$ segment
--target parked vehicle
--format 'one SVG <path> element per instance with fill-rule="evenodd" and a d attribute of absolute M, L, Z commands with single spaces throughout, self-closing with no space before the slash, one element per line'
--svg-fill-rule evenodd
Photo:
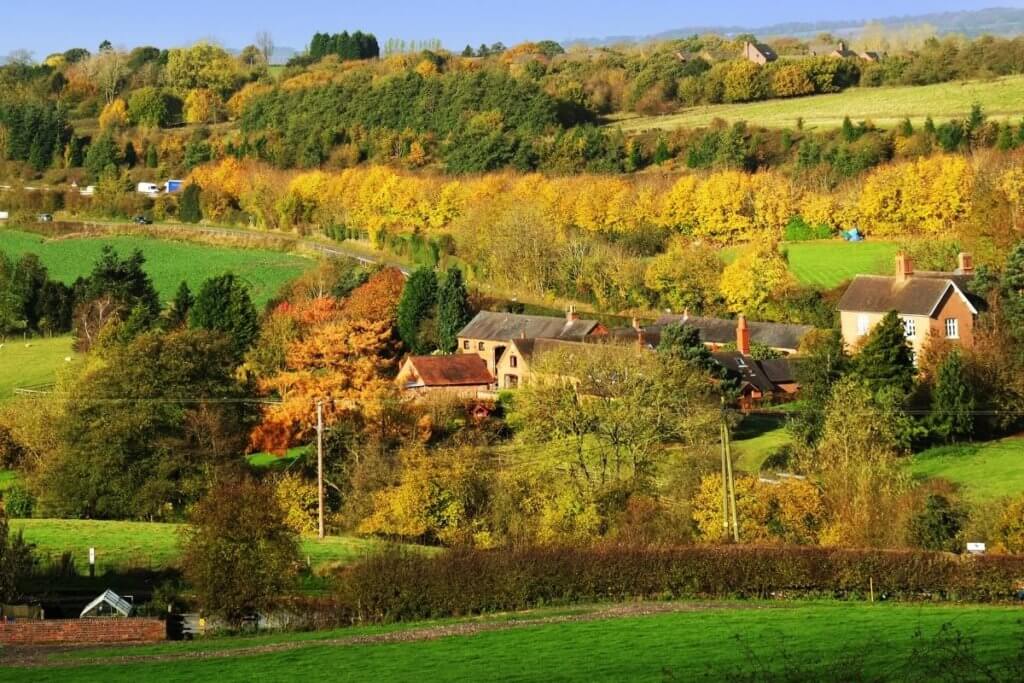
<path fill-rule="evenodd" d="M 37 215 L 37 221 L 42 223 L 46 223 L 53 222 L 53 218 L 52 214 L 46 213 L 42 213 Z"/>
<path fill-rule="evenodd" d="M 183 189 L 183 181 L 176 179 L 169 179 L 164 185 L 164 191 L 169 194 L 178 192 Z"/>
<path fill-rule="evenodd" d="M 9 219 L 9 212 L 7 211 L 0 211 L 0 221 L 4 221 Z"/>
<path fill-rule="evenodd" d="M 142 182 L 137 184 L 137 193 L 153 196 L 160 194 L 160 187 L 155 183 Z"/>
<path fill-rule="evenodd" d="M 140 225 L 148 225 L 152 224 L 152 220 L 143 215 L 136 215 L 132 220 L 133 223 Z"/>

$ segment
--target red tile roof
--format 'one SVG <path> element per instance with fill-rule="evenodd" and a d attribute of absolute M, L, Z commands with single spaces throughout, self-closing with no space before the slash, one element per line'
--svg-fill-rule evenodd
<path fill-rule="evenodd" d="M 488 385 L 494 383 L 494 378 L 488 370 L 486 363 L 481 357 L 475 354 L 457 354 L 444 356 L 412 356 L 407 359 L 424 386 L 447 386 Z"/>

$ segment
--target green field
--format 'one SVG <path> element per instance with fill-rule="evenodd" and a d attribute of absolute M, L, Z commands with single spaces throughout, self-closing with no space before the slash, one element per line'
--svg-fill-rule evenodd
<path fill-rule="evenodd" d="M 11 397 L 14 387 L 26 387 L 53 382 L 57 371 L 69 364 L 66 359 L 73 356 L 71 348 L 71 338 L 67 336 L 52 338 L 10 339 L 0 347 L 0 401 Z"/>
<path fill-rule="evenodd" d="M 913 476 L 921 478 L 942 477 L 962 486 L 965 497 L 974 502 L 994 500 L 1004 497 L 1017 497 L 1024 493 L 1024 438 L 1010 438 L 983 444 L 972 444 L 932 448 L 914 456 L 907 467 Z"/>
<path fill-rule="evenodd" d="M 195 292 L 207 278 L 231 271 L 249 285 L 251 295 L 257 306 L 262 306 L 273 297 L 284 283 L 296 277 L 313 264 L 313 260 L 297 255 L 266 250 L 222 247 L 186 242 L 179 242 L 146 237 L 116 236 L 49 239 L 34 234 L 4 229 L 0 231 L 0 250 L 14 256 L 29 252 L 37 254 L 55 279 L 71 284 L 77 277 L 87 275 L 104 245 L 110 244 L 124 257 L 136 248 L 141 249 L 146 257 L 145 269 L 152 279 L 162 299 L 166 301 L 172 297 L 183 279 Z"/>
<path fill-rule="evenodd" d="M 861 242 L 848 242 L 837 240 L 789 243 L 782 246 L 788 255 L 789 269 L 796 279 L 802 284 L 818 288 L 831 289 L 859 274 L 888 274 L 892 272 L 898 246 L 890 242 L 867 241 Z"/>
<path fill-rule="evenodd" d="M 1021 648 L 1020 608 L 1002 607 L 812 603 L 720 603 L 716 605 L 623 605 L 611 610 L 569 613 L 545 610 L 508 617 L 389 627 L 133 647 L 92 648 L 81 653 L 41 653 L 42 668 L 9 668 L 2 671 L 4 680 L 61 681 L 285 681 L 338 680 L 410 681 L 541 680 L 548 681 L 905 680 L 913 673 L 918 681 L 941 675 L 943 680 L 965 680 L 955 673 L 978 675 L 977 680 L 1015 680 L 1012 673 L 1001 679 L 982 678 L 983 667 L 1008 666 Z M 953 634 L 937 638 L 945 625 L 973 640 L 959 648 L 951 647 Z"/>
<path fill-rule="evenodd" d="M 23 530 L 26 539 L 37 545 L 37 550 L 44 555 L 55 557 L 66 551 L 71 551 L 81 572 L 87 570 L 88 548 L 95 547 L 99 570 L 132 567 L 157 568 L 175 565 L 177 558 L 177 540 L 181 525 L 161 523 L 113 521 L 45 519 L 13 519 L 10 524 L 13 531 Z M 382 543 L 375 540 L 333 536 L 320 541 L 316 539 L 303 539 L 301 551 L 304 557 L 308 557 L 314 567 L 330 563 L 344 563 L 353 561 L 381 547 Z"/>
<path fill-rule="evenodd" d="M 763 463 L 770 454 L 781 447 L 792 443 L 792 439 L 782 420 L 769 416 L 750 415 L 744 418 L 734 433 L 731 446 L 737 468 L 741 471 L 753 474 L 760 472 Z"/>
<path fill-rule="evenodd" d="M 610 124 L 628 132 L 708 126 L 715 118 L 733 122 L 742 120 L 756 126 L 793 128 L 801 116 L 807 128 L 834 128 L 840 126 L 846 115 L 855 121 L 870 120 L 881 127 L 890 127 L 908 116 L 917 126 L 930 114 L 936 122 L 966 116 L 974 103 L 979 103 L 990 118 L 1018 120 L 1024 112 L 1024 76 L 1012 76 L 988 81 L 954 82 L 923 86 L 903 86 L 872 88 L 852 88 L 842 93 L 748 103 L 694 107 L 676 114 L 657 116 L 622 118 Z"/>

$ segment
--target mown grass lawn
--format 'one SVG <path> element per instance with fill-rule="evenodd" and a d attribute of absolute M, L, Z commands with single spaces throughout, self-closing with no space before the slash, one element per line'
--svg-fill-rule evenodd
<path fill-rule="evenodd" d="M 851 279 L 858 274 L 888 274 L 894 269 L 894 259 L 899 247 L 896 243 L 884 241 L 847 242 L 839 239 L 784 243 L 779 247 L 787 256 L 789 271 L 800 284 L 820 289 L 831 289 Z M 731 263 L 738 255 L 743 247 L 734 246 L 723 248 L 720 253 L 724 263 Z"/>
<path fill-rule="evenodd" d="M 979 103 L 990 118 L 1018 121 L 1022 113 L 1020 103 L 1024 98 L 1024 76 L 1019 75 L 984 81 L 951 82 L 924 86 L 898 86 L 874 88 L 851 88 L 841 93 L 740 104 L 728 104 L 693 107 L 676 114 L 641 117 L 623 117 L 608 124 L 629 132 L 708 126 L 715 118 L 729 122 L 746 121 L 751 125 L 774 128 L 795 127 L 798 118 L 802 118 L 806 128 L 829 129 L 839 127 L 846 115 L 855 121 L 870 120 L 881 127 L 891 127 L 908 116 L 916 127 L 931 115 L 936 122 L 967 116 L 973 103 Z"/>
<path fill-rule="evenodd" d="M 87 572 L 88 548 L 96 548 L 98 570 L 134 567 L 157 569 L 176 565 L 178 554 L 178 536 L 181 524 L 118 521 L 43 519 L 14 519 L 10 521 L 12 531 L 24 530 L 25 539 L 36 544 L 38 552 L 45 556 L 56 557 L 67 551 L 71 552 L 80 571 Z M 304 558 L 308 557 L 314 567 L 332 563 L 344 564 L 358 559 L 381 548 L 383 543 L 375 540 L 344 536 L 332 536 L 320 541 L 314 538 L 303 538 L 301 551 Z"/>
<path fill-rule="evenodd" d="M 1021 610 L 1012 607 L 783 603 L 774 605 L 725 603 L 719 608 L 545 624 L 533 624 L 466 635 L 405 642 L 346 644 L 316 642 L 323 637 L 344 637 L 355 632 L 292 635 L 273 639 L 294 641 L 294 649 L 263 652 L 240 652 L 232 656 L 199 660 L 188 653 L 204 647 L 203 641 L 158 646 L 160 654 L 171 659 L 76 664 L 64 655 L 56 668 L 2 670 L 4 680 L 61 681 L 247 681 L 372 680 L 402 681 L 543 680 L 548 681 L 835 680 L 852 671 L 867 676 L 867 680 L 904 680 L 927 667 L 944 667 L 934 636 L 946 625 L 972 639 L 971 651 L 978 659 L 964 670 L 975 674 L 980 667 L 1009 664 L 1022 645 Z M 130 648 L 109 648 L 111 659 L 130 653 Z M 254 639 L 237 639 L 237 648 L 262 643 Z M 92 650 L 88 656 L 102 659 L 104 650 Z"/>
<path fill-rule="evenodd" d="M 986 443 L 936 447 L 915 455 L 907 464 L 908 471 L 914 476 L 920 478 L 942 477 L 960 485 L 966 498 L 975 502 L 995 500 L 1004 497 L 1015 497 L 1024 494 L 1024 438 L 1016 437 Z"/>
<path fill-rule="evenodd" d="M 792 437 L 786 429 L 782 419 L 770 416 L 747 415 L 734 432 L 731 447 L 737 468 L 741 471 L 756 475 L 760 470 L 765 460 L 771 453 L 792 442 Z"/>
<path fill-rule="evenodd" d="M 74 355 L 71 349 L 72 341 L 70 335 L 61 337 L 24 339 L 10 338 L 0 346 L 0 401 L 11 398 L 15 388 L 37 385 L 53 382 L 59 370 L 69 365 L 68 357 L 74 362 Z"/>
<path fill-rule="evenodd" d="M 146 257 L 145 267 L 163 301 L 171 300 L 181 281 L 186 281 L 195 293 L 205 279 L 230 271 L 247 283 L 254 302 L 259 308 L 275 295 L 283 284 L 313 266 L 316 261 L 301 256 L 267 250 L 221 247 L 195 243 L 171 241 L 148 237 L 113 236 L 49 239 L 30 233 L 1 229 L 0 234 L 0 250 L 14 257 L 26 252 L 37 254 L 48 269 L 52 278 L 71 284 L 77 277 L 87 275 L 104 245 L 112 245 L 122 257 L 140 248 Z"/>

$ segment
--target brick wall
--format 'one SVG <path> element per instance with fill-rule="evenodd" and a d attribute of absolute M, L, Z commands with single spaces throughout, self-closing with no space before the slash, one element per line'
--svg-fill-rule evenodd
<path fill-rule="evenodd" d="M 152 618 L 112 618 L 36 620 L 23 620 L 12 622 L 0 622 L 0 644 L 98 643 L 135 642 L 153 642 L 166 640 L 166 628 L 163 620 Z"/>

